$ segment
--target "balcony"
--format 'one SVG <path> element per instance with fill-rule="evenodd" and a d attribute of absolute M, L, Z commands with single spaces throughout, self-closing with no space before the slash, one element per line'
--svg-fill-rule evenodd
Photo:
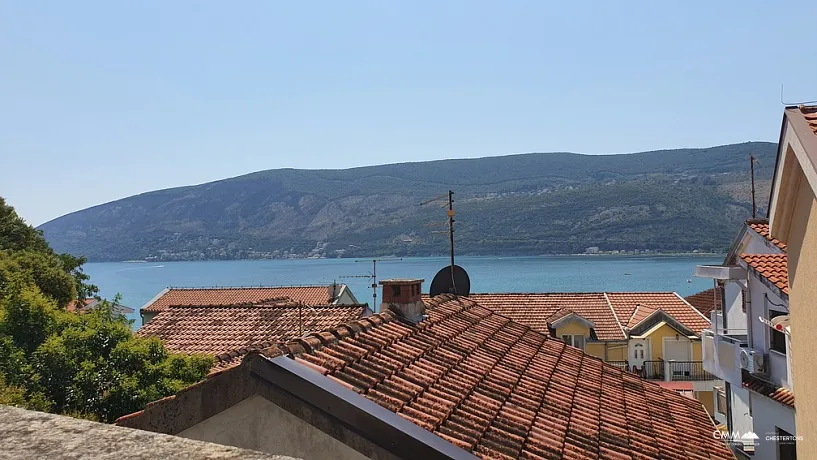
<path fill-rule="evenodd" d="M 675 381 L 707 381 L 716 380 L 717 378 L 705 370 L 702 361 L 645 361 L 641 374 L 643 378 L 652 380 Z"/>
<path fill-rule="evenodd" d="M 745 335 L 733 336 L 719 334 L 711 330 L 704 330 L 701 335 L 702 339 L 703 369 L 717 378 L 728 382 L 733 385 L 741 385 L 742 381 L 741 375 L 740 356 L 741 349 L 748 346 Z"/>

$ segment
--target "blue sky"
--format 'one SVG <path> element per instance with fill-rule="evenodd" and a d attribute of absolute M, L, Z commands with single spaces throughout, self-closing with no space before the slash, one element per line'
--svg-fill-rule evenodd
<path fill-rule="evenodd" d="M 0 192 L 26 220 L 35 225 L 72 211 L 154 189 L 199 183 L 270 168 L 339 168 L 382 163 L 554 151 L 602 154 L 777 139 L 782 111 L 780 92 L 782 82 L 788 100 L 817 99 L 812 24 L 817 14 L 817 2 L 715 2 L 373 1 L 369 2 L 195 1 L 0 1 Z"/>

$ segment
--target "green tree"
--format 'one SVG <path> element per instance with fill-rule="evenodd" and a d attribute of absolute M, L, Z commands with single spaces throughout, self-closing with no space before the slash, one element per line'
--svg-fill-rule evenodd
<path fill-rule="evenodd" d="M 0 404 L 7 404 L 109 422 L 122 415 L 139 410 L 149 402 L 174 393 L 205 377 L 214 361 L 210 356 L 169 354 L 159 339 L 139 337 L 133 334 L 131 321 L 113 311 L 113 303 L 104 301 L 88 313 L 69 312 L 63 308 L 73 299 L 95 296 L 97 291 L 81 268 L 86 258 L 54 254 L 39 233 L 25 224 L 4 201 L 0 201 Z"/>

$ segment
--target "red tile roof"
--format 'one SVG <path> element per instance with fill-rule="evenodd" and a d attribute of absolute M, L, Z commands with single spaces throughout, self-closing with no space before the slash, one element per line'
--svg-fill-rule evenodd
<path fill-rule="evenodd" d="M 190 307 L 169 307 L 160 313 L 150 322 L 137 331 L 137 335 L 160 337 L 169 351 L 188 353 L 201 353 L 213 355 L 226 355 L 219 358 L 216 368 L 225 366 L 221 362 L 233 357 L 246 354 L 249 350 L 267 347 L 279 341 L 284 341 L 301 336 L 306 332 L 323 330 L 358 318 L 363 314 L 364 306 L 317 306 L 300 308 L 290 302 L 266 305 Z"/>
<path fill-rule="evenodd" d="M 549 334 L 548 324 L 572 311 L 594 323 L 596 335 L 599 340 L 626 340 L 626 337 L 603 293 L 486 293 L 484 294 L 471 294 L 469 298 L 483 306 L 524 325 L 528 326 L 541 333 Z"/>
<path fill-rule="evenodd" d="M 741 258 L 752 272 L 768 280 L 785 294 L 789 293 L 788 279 L 787 258 L 787 254 L 740 254 Z"/>
<path fill-rule="evenodd" d="M 71 312 L 81 312 L 85 310 L 88 306 L 97 303 L 96 299 L 92 298 L 88 298 L 81 301 L 77 300 L 73 300 L 66 305 L 65 310 Z"/>
<path fill-rule="evenodd" d="M 719 287 L 720 288 L 713 288 L 690 295 L 684 299 L 704 315 L 709 317 L 711 311 L 716 310 L 722 310 L 723 306 L 723 289 Z"/>
<path fill-rule="evenodd" d="M 428 301 L 427 319 L 414 326 L 400 322 L 391 311 L 375 315 L 262 352 L 269 357 L 284 354 L 359 393 L 421 427 L 483 458 L 585 459 L 590 458 L 734 458 L 723 442 L 713 438 L 714 425 L 700 403 L 619 369 L 522 324 L 513 321 L 469 299 L 443 295 Z"/>
<path fill-rule="evenodd" d="M 659 309 L 695 333 L 700 334 L 702 330 L 710 326 L 710 321 L 676 293 L 672 292 L 621 292 L 617 293 L 606 293 L 607 297 L 613 309 L 619 317 L 619 321 L 631 328 L 654 311 Z M 640 312 L 635 312 L 638 305 Z"/>
<path fill-rule="evenodd" d="M 656 310 L 660 309 L 697 334 L 710 325 L 709 320 L 674 292 L 626 292 L 624 293 L 512 293 L 472 294 L 468 297 L 483 306 L 543 333 L 549 333 L 548 325 L 572 311 L 594 323 L 597 338 L 604 341 L 627 340 L 623 327 L 633 327 Z"/>
<path fill-rule="evenodd" d="M 203 306 L 248 304 L 259 303 L 273 299 L 287 297 L 297 302 L 301 302 L 307 305 L 324 305 L 330 303 L 328 286 L 292 286 L 290 287 L 238 287 L 216 288 L 168 288 L 160 295 L 142 307 L 142 311 L 153 312 L 162 312 L 170 306 Z"/>
<path fill-rule="evenodd" d="M 770 398 L 780 403 L 791 407 L 795 407 L 795 398 L 793 393 L 789 390 L 756 377 L 743 370 L 742 372 L 742 383 L 743 387 Z"/>
<path fill-rule="evenodd" d="M 747 221 L 746 223 L 750 228 L 785 252 L 787 249 L 787 245 L 781 241 L 771 236 L 768 222 L 762 221 Z"/>

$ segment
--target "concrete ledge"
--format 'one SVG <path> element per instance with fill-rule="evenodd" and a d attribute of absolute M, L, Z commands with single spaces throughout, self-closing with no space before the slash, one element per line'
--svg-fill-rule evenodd
<path fill-rule="evenodd" d="M 94 422 L 0 405 L 0 459 L 47 458 L 52 459 L 159 459 L 163 458 L 210 459 L 291 460 L 291 458 L 178 437 Z"/>

